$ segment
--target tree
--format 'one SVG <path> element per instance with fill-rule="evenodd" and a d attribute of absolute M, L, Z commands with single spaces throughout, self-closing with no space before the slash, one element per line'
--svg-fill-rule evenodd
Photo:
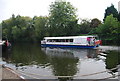
<path fill-rule="evenodd" d="M 49 36 L 48 31 L 47 33 L 48 29 L 47 27 L 48 17 L 44 17 L 40 16 L 38 17 L 34 17 L 34 21 L 35 31 L 36 38 L 39 40 L 43 39 L 44 36 Z"/>
<path fill-rule="evenodd" d="M 112 14 L 108 16 L 107 16 L 104 23 L 99 26 L 96 30 L 96 31 L 102 39 L 103 40 L 104 40 L 110 43 L 115 43 L 119 42 L 120 38 L 119 36 L 120 32 L 120 28 L 119 23 L 116 17 L 115 19 Z"/>
<path fill-rule="evenodd" d="M 95 18 L 91 20 L 90 26 L 91 28 L 95 28 L 99 26 L 101 23 L 101 21 L 99 19 Z"/>
<path fill-rule="evenodd" d="M 26 30 L 30 27 L 29 23 L 30 23 L 32 19 L 29 17 L 25 17 L 18 15 L 15 17 L 14 13 L 11 18 L 3 21 L 2 24 L 2 29 L 3 33 L 2 31 L 2 36 L 9 39 L 11 41 L 29 41 L 29 38 L 33 38 L 32 35 L 28 35 L 28 32 L 30 32 Z"/>
<path fill-rule="evenodd" d="M 115 8 L 113 4 L 109 7 L 107 7 L 107 10 L 106 8 L 105 13 L 103 21 L 105 21 L 105 18 L 110 15 L 113 14 L 113 17 L 118 18 L 118 12 L 116 8 Z"/>
<path fill-rule="evenodd" d="M 90 25 L 90 20 L 82 19 L 80 25 L 80 29 L 79 27 L 80 34 L 88 34 L 90 31 L 91 30 Z"/>
<path fill-rule="evenodd" d="M 48 23 L 50 36 L 62 36 L 69 35 L 73 35 L 76 33 L 76 29 L 77 25 L 76 27 L 77 22 L 77 18 L 76 13 L 75 15 L 76 9 L 69 3 L 71 2 L 58 1 L 57 3 L 56 1 L 50 5 L 50 11 L 49 15 L 50 13 L 49 22 Z M 73 24 L 71 24 L 72 21 Z"/>
<path fill-rule="evenodd" d="M 2 36 L 3 38 L 7 38 L 11 40 L 12 40 L 12 32 L 11 34 L 12 30 L 13 25 L 14 27 L 13 22 L 13 18 L 12 18 L 2 21 Z"/>
<path fill-rule="evenodd" d="M 95 31 L 97 27 L 101 24 L 101 21 L 99 19 L 95 18 L 91 20 L 90 25 L 91 30 L 90 30 L 89 34 L 96 34 L 96 31 Z"/>
<path fill-rule="evenodd" d="M 1 23 L 2 25 L 3 32 L 2 33 L 3 37 L 7 38 L 11 41 L 16 42 L 26 42 L 24 41 L 29 42 L 39 41 L 45 36 L 49 36 L 49 33 L 46 31 L 50 30 L 48 28 L 47 21 L 48 23 L 48 17 L 41 17 L 43 16 L 38 17 L 34 16 L 36 17 L 32 18 L 25 16 L 26 17 L 18 15 L 17 16 L 13 15 L 12 16 L 10 19 L 5 20 Z"/>

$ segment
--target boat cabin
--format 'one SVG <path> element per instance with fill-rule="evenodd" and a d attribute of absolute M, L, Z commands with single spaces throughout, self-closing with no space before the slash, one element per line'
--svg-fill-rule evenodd
<path fill-rule="evenodd" d="M 44 45 L 51 45 L 49 46 L 56 45 L 60 45 L 58 46 L 63 45 L 66 46 L 64 45 L 75 46 L 95 46 L 99 44 L 100 43 L 96 43 L 99 41 L 97 36 L 69 36 L 67 37 L 45 37 L 43 41 L 41 41 L 41 45 L 43 46 Z"/>

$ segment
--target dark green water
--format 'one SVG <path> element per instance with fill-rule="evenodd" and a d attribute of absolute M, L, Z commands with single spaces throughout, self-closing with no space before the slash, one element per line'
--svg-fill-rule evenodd
<path fill-rule="evenodd" d="M 3 59 L 6 65 L 22 73 L 22 74 L 20 74 L 29 79 L 52 79 L 61 78 L 61 76 L 65 76 L 65 78 L 68 78 L 71 77 L 72 79 L 100 79 L 112 76 L 115 78 L 117 78 L 113 76 L 118 74 L 118 69 L 115 69 L 111 71 L 109 70 L 117 67 L 120 62 L 120 60 L 118 59 L 120 56 L 120 52 L 118 51 L 113 51 L 115 50 L 109 51 L 111 50 L 104 51 L 104 53 L 98 49 L 79 49 L 55 48 L 42 48 L 41 49 L 40 44 L 25 44 L 19 43 L 21 44 L 14 44 L 12 45 L 12 49 L 2 53 Z M 74 76 L 75 77 L 72 77 L 70 76 Z M 23 72 L 25 73 L 23 74 L 22 72 Z"/>

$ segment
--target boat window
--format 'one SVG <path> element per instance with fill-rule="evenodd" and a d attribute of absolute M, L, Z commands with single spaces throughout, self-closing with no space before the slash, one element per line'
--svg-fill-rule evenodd
<path fill-rule="evenodd" d="M 73 42 L 73 39 L 47 39 L 47 42 Z"/>
<path fill-rule="evenodd" d="M 73 39 L 70 39 L 70 42 L 73 42 Z"/>
<path fill-rule="evenodd" d="M 66 42 L 69 42 L 69 39 L 66 39 Z"/>
<path fill-rule="evenodd" d="M 47 42 L 53 42 L 53 40 L 52 39 L 48 39 Z"/>
<path fill-rule="evenodd" d="M 48 42 L 50 42 L 49 38 L 47 41 Z"/>

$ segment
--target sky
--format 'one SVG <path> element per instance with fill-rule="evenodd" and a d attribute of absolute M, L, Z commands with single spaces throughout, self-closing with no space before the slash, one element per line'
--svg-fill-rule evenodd
<path fill-rule="evenodd" d="M 48 16 L 49 14 L 49 7 L 50 9 L 49 5 L 52 5 L 50 4 L 56 0 L 0 0 L 0 21 L 1 23 L 3 19 L 4 20 L 9 19 L 12 15 L 12 14 L 24 16 L 34 17 L 35 16 Z M 118 11 L 118 3 L 120 0 L 65 0 L 71 3 L 76 9 L 77 7 L 77 10 L 76 15 L 77 15 L 79 19 L 90 19 L 97 18 L 102 21 L 104 17 L 105 9 L 107 9 L 107 7 L 111 6 L 112 3 Z"/>

